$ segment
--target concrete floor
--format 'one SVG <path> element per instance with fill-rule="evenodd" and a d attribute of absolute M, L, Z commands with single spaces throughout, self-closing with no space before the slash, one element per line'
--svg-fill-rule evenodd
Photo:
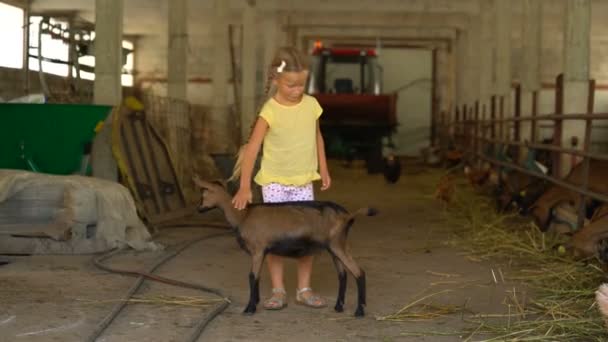
<path fill-rule="evenodd" d="M 415 331 L 456 331 L 468 326 L 460 314 L 419 322 L 397 322 L 377 321 L 376 317 L 392 313 L 419 298 L 444 290 L 451 290 L 433 298 L 435 304 L 467 305 L 470 310 L 481 313 L 506 313 L 503 301 L 512 285 L 494 282 L 490 271 L 497 265 L 471 261 L 466 254 L 447 245 L 454 227 L 442 223 L 441 211 L 432 196 L 439 171 L 406 166 L 400 182 L 394 186 L 386 184 L 381 175 L 368 176 L 362 168 L 345 169 L 334 163 L 332 168 L 333 186 L 328 192 L 318 194 L 319 199 L 331 199 L 350 209 L 371 205 L 379 208 L 380 216 L 360 218 L 355 224 L 350 236 L 352 254 L 367 273 L 368 289 L 367 317 L 360 319 L 353 318 L 356 290 L 355 282 L 349 278 L 345 313 L 335 313 L 332 308 L 337 290 L 337 279 L 333 264 L 327 254 L 322 254 L 316 259 L 313 277 L 313 288 L 330 299 L 331 307 L 317 310 L 295 305 L 295 265 L 292 260 L 287 263 L 286 278 L 290 306 L 279 312 L 264 311 L 260 305 L 254 317 L 241 315 L 248 297 L 249 258 L 238 246 L 233 237 L 222 237 L 198 243 L 158 270 L 160 275 L 220 288 L 233 298 L 233 303 L 222 315 L 211 323 L 199 340 L 208 341 L 460 341 L 458 336 L 437 336 L 415 337 L 402 335 Z M 135 278 L 110 274 L 93 267 L 90 256 L 31 256 L 27 257 L 12 257 L 13 263 L 0 267 L 0 341 L 82 341 L 110 310 L 113 305 L 132 285 Z M 99 341 L 182 341 L 200 317 L 211 309 L 140 304 L 128 306 Z M 114 258 L 111 266 L 143 270 L 163 253 L 131 253 Z M 168 245 L 218 231 L 204 228 L 178 228 L 163 231 L 158 239 Z M 147 281 L 138 295 L 201 296 L 200 292 Z M 269 292 L 268 276 L 265 268 L 261 283 L 263 300 Z"/>

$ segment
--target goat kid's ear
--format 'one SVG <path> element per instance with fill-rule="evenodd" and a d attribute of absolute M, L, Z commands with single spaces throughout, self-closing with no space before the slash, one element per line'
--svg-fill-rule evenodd
<path fill-rule="evenodd" d="M 227 189 L 227 182 L 223 179 L 217 179 L 213 181 L 212 180 L 212 184 L 222 187 L 223 189 Z"/>
<path fill-rule="evenodd" d="M 200 188 L 207 189 L 213 187 L 213 184 L 205 181 L 199 178 L 198 175 L 194 175 L 193 178 L 193 180 L 196 186 L 197 186 Z"/>

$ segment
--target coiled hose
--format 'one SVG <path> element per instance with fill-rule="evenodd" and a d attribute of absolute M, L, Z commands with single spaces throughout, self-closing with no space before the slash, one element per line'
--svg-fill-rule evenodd
<path fill-rule="evenodd" d="M 201 319 L 196 325 L 194 330 L 186 341 L 189 342 L 195 342 L 208 324 L 228 307 L 231 301 L 220 290 L 200 285 L 167 278 L 153 274 L 156 269 L 170 260 L 191 246 L 201 241 L 223 236 L 233 235 L 230 233 L 219 233 L 202 237 L 186 242 L 180 247 L 164 256 L 155 263 L 145 272 L 118 269 L 102 264 L 105 260 L 109 259 L 125 250 L 126 248 L 117 248 L 110 251 L 97 258 L 93 259 L 94 264 L 99 268 L 108 272 L 138 277 L 136 281 L 124 296 L 124 300 L 115 305 L 111 312 L 98 324 L 94 331 L 85 341 L 95 342 L 119 314 L 126 305 L 128 301 L 137 291 L 146 279 L 176 286 L 198 290 L 214 294 L 225 300 L 209 314 Z"/>

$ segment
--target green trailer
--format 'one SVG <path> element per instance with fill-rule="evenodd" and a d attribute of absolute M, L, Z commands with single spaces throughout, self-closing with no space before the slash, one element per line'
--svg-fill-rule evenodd
<path fill-rule="evenodd" d="M 94 105 L 7 103 L 0 103 L 0 169 L 20 169 L 60 175 L 83 173 L 83 158 L 89 149 L 97 130 L 112 110 L 111 106 Z"/>

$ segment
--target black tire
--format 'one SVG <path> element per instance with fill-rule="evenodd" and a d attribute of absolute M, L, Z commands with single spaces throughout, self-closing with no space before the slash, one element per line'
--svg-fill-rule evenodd
<path fill-rule="evenodd" d="M 382 153 L 382 144 L 375 144 L 369 148 L 367 154 L 366 163 L 366 167 L 368 174 L 372 174 L 381 173 L 384 171 L 384 159 Z"/>

